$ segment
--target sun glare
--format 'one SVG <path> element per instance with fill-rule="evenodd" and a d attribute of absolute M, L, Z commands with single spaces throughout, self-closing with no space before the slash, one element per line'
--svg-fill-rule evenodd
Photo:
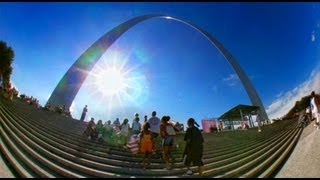
<path fill-rule="evenodd" d="M 97 63 L 90 73 L 90 75 L 83 85 L 88 88 L 88 97 L 92 97 L 92 101 L 96 102 L 95 104 L 100 111 L 106 113 L 106 118 L 112 115 L 114 111 L 118 111 L 120 109 L 126 111 L 128 108 L 137 107 L 146 102 L 148 99 L 149 94 L 148 83 L 146 76 L 142 72 L 142 67 L 141 63 L 136 63 L 132 62 L 128 63 L 129 61 L 127 57 L 123 57 L 120 53 L 112 52 L 110 57 L 102 57 L 101 61 Z"/>
<path fill-rule="evenodd" d="M 114 67 L 109 67 L 106 69 L 101 71 L 97 76 L 96 80 L 96 84 L 98 88 L 98 91 L 102 92 L 105 96 L 111 96 L 115 95 L 123 90 L 126 86 L 124 79 L 124 75 L 120 72 L 120 70 Z"/>

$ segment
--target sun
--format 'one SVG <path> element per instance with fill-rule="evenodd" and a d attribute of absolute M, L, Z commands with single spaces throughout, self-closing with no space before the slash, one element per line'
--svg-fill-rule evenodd
<path fill-rule="evenodd" d="M 144 73 L 142 63 L 129 61 L 128 57 L 124 57 L 119 53 L 113 51 L 111 57 L 102 57 L 101 61 L 94 66 L 93 70 L 87 73 L 91 74 L 84 84 L 84 87 L 87 87 L 89 91 L 87 95 L 88 97 L 92 97 L 92 101 L 95 101 L 97 106 L 102 112 L 106 112 L 108 117 L 114 112 L 112 111 L 125 110 L 129 107 L 138 107 L 147 101 L 149 96 L 148 81 L 147 77 Z"/>
<path fill-rule="evenodd" d="M 121 72 L 121 70 L 115 67 L 107 67 L 106 69 L 100 70 L 95 79 L 96 82 L 95 83 L 98 91 L 103 92 L 101 93 L 105 96 L 113 96 L 124 90 L 126 86 L 125 80 L 124 73 Z"/>

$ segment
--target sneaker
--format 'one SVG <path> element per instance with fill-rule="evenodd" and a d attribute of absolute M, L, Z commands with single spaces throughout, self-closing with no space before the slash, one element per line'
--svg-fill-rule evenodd
<path fill-rule="evenodd" d="M 193 171 L 189 170 L 185 173 L 188 175 L 192 175 L 193 173 Z"/>
<path fill-rule="evenodd" d="M 258 131 L 259 132 L 261 132 L 260 128 Z"/>

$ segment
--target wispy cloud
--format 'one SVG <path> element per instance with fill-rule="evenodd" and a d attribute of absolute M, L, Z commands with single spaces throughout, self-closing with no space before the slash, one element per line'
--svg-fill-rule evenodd
<path fill-rule="evenodd" d="M 310 94 L 312 90 L 313 91 L 317 92 L 315 93 L 320 93 L 320 74 L 319 67 L 316 68 L 316 69 L 312 71 L 309 78 L 301 84 L 293 89 L 285 93 L 281 92 L 277 95 L 277 99 L 272 102 L 267 108 L 267 113 L 270 119 L 272 119 L 279 118 L 283 116 L 294 106 L 296 101 L 298 101 L 303 97 Z"/>
<path fill-rule="evenodd" d="M 14 87 L 18 92 L 19 90 L 13 81 L 11 80 L 10 82 L 13 88 Z"/>
<path fill-rule="evenodd" d="M 275 96 L 278 98 L 280 98 L 284 93 L 282 90 L 280 93 Z"/>
<path fill-rule="evenodd" d="M 218 88 L 216 85 L 213 85 L 212 84 L 211 89 L 213 92 L 217 92 Z"/>
<path fill-rule="evenodd" d="M 239 77 L 235 74 L 230 74 L 227 78 L 223 78 L 223 81 L 227 83 L 228 86 L 235 86 L 239 80 Z"/>
<path fill-rule="evenodd" d="M 314 42 L 316 40 L 315 31 L 313 31 L 311 35 L 311 41 Z"/>

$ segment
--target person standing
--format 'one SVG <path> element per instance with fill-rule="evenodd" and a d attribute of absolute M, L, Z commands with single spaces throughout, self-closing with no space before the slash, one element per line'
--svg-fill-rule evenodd
<path fill-rule="evenodd" d="M 150 165 L 150 155 L 152 151 L 152 135 L 150 129 L 149 131 L 150 125 L 151 124 L 147 123 L 143 126 L 143 129 L 141 133 L 140 134 L 140 152 L 142 153 L 143 163 L 143 167 L 144 169 L 148 166 Z"/>
<path fill-rule="evenodd" d="M 86 104 L 85 107 L 83 109 L 82 114 L 80 120 L 80 121 L 84 121 L 87 111 L 88 111 L 87 106 Z"/>
<path fill-rule="evenodd" d="M 127 148 L 126 146 L 127 144 L 129 132 L 129 127 L 130 129 L 129 125 L 128 120 L 126 117 L 120 127 L 121 142 L 123 143 L 123 147 L 126 148 Z"/>
<path fill-rule="evenodd" d="M 115 118 L 117 119 L 113 122 L 113 127 L 115 131 L 115 132 L 119 132 L 120 130 L 120 126 L 121 126 L 119 118 Z"/>
<path fill-rule="evenodd" d="M 188 127 L 186 133 L 184 137 L 184 141 L 186 141 L 186 144 L 185 149 L 183 155 L 184 165 L 187 166 L 187 173 L 188 175 L 192 175 L 194 173 L 190 170 L 190 166 L 192 162 L 193 166 L 198 166 L 198 171 L 200 176 L 204 175 L 203 174 L 203 166 L 204 164 L 202 160 L 203 156 L 203 144 L 204 140 L 201 132 L 198 128 L 199 126 L 195 121 L 193 118 L 189 118 L 187 123 Z M 197 127 L 193 126 L 196 125 Z"/>
<path fill-rule="evenodd" d="M 320 113 L 320 99 L 319 95 L 315 94 L 315 93 L 313 90 L 311 93 L 311 99 L 310 103 L 312 108 L 312 112 L 315 116 L 316 120 L 316 122 L 315 122 L 317 130 L 319 130 Z"/>
<path fill-rule="evenodd" d="M 152 112 L 152 116 L 148 121 L 148 122 L 150 125 L 150 130 L 152 134 L 153 144 L 153 152 L 156 152 L 157 146 L 157 137 L 159 136 L 160 130 L 160 120 L 156 115 L 156 111 L 154 111 Z"/>
<path fill-rule="evenodd" d="M 132 123 L 132 135 L 138 135 L 140 133 L 141 129 L 141 124 L 139 122 L 139 114 L 137 113 L 135 113 L 135 117 Z"/>
<path fill-rule="evenodd" d="M 176 134 L 177 129 L 174 128 L 174 125 L 169 122 L 170 118 L 169 116 L 163 116 L 161 120 L 160 129 L 160 134 L 163 139 L 162 145 L 163 151 L 163 160 L 165 161 L 166 165 L 166 169 L 169 170 L 171 169 L 170 162 L 171 150 L 174 143 L 174 137 Z"/>
<path fill-rule="evenodd" d="M 94 121 L 94 118 L 92 117 L 87 126 L 85 132 L 84 130 L 83 134 L 85 137 L 86 138 L 90 140 L 95 140 L 96 129 L 96 125 Z"/>
<path fill-rule="evenodd" d="M 96 141 L 99 142 L 103 142 L 103 137 L 105 134 L 105 129 L 101 119 L 99 120 L 98 121 L 96 125 L 96 129 L 97 137 Z"/>
<path fill-rule="evenodd" d="M 145 124 L 148 120 L 147 115 L 145 115 L 144 118 L 144 122 Z"/>
<path fill-rule="evenodd" d="M 110 142 L 113 137 L 113 129 L 111 123 L 111 122 L 109 119 L 107 122 L 106 121 L 104 125 L 105 131 L 105 135 L 103 136 L 103 140 L 106 142 L 110 143 Z"/>
<path fill-rule="evenodd" d="M 261 132 L 261 117 L 259 112 L 257 112 L 256 120 L 258 127 L 258 132 Z"/>
<path fill-rule="evenodd" d="M 143 129 L 146 124 L 147 122 L 148 124 L 148 119 L 146 114 L 144 117 L 144 121 L 141 128 L 142 128 L 142 131 Z M 149 127 L 150 129 L 150 125 L 149 123 Z"/>

